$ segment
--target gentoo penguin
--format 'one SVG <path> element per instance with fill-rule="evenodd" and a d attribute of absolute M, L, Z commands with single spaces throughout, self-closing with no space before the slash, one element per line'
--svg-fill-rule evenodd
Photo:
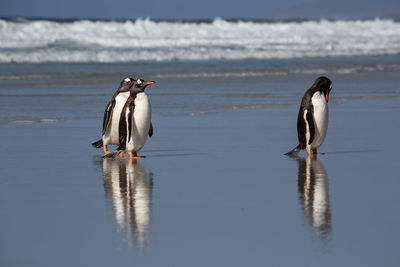
<path fill-rule="evenodd" d="M 92 146 L 99 148 L 104 146 L 104 154 L 106 155 L 111 153 L 108 149 L 107 145 L 112 144 L 119 145 L 119 126 L 120 122 L 121 112 L 130 94 L 130 89 L 134 84 L 135 80 L 132 78 L 126 78 L 122 80 L 118 89 L 114 94 L 107 106 L 104 113 L 103 125 L 102 134 L 102 139 L 92 143 Z"/>
<path fill-rule="evenodd" d="M 125 104 L 122 110 L 119 127 L 119 146 L 117 150 L 122 153 L 124 152 L 129 154 L 131 160 L 141 158 L 136 154 L 144 145 L 147 139 L 147 134 L 150 138 L 153 134 L 153 129 L 151 119 L 152 112 L 150 102 L 147 96 L 144 92 L 147 86 L 156 83 L 153 81 L 146 81 L 138 79 L 131 88 L 130 95 Z M 124 154 L 120 154 L 121 157 Z"/>
<path fill-rule="evenodd" d="M 308 156 L 311 157 L 311 149 L 316 157 L 317 153 L 317 148 L 321 146 L 326 136 L 328 125 L 328 102 L 329 96 L 332 86 L 331 80 L 326 77 L 322 76 L 317 78 L 311 88 L 307 90 L 302 99 L 300 109 L 298 114 L 297 127 L 299 145 L 295 148 L 284 155 L 288 155 L 301 150 L 307 150 Z"/>

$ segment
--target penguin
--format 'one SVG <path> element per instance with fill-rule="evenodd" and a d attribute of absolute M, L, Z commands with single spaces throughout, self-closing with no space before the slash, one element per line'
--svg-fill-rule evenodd
<path fill-rule="evenodd" d="M 332 88 L 332 83 L 329 78 L 322 76 L 317 78 L 311 88 L 306 91 L 302 99 L 298 115 L 297 128 L 299 145 L 284 155 L 288 155 L 301 150 L 306 150 L 308 154 L 308 157 L 311 157 L 311 150 L 316 157 L 317 153 L 317 150 L 323 143 L 327 132 L 329 115 L 328 106 L 329 95 Z"/>
<path fill-rule="evenodd" d="M 108 149 L 107 145 L 113 144 L 115 145 L 119 145 L 119 128 L 121 113 L 124 106 L 126 102 L 130 95 L 130 88 L 135 84 L 135 79 L 128 77 L 121 81 L 120 85 L 118 89 L 114 94 L 108 104 L 106 108 L 104 113 L 102 134 L 102 138 L 91 145 L 96 148 L 104 147 L 104 154 L 107 155 L 111 153 Z"/>
<path fill-rule="evenodd" d="M 131 159 L 138 159 L 145 156 L 138 156 L 137 153 L 144 145 L 148 136 L 151 138 L 153 134 L 153 127 L 151 121 L 152 110 L 149 99 L 145 93 L 146 86 L 156 83 L 153 81 L 145 81 L 141 79 L 138 79 L 131 88 L 129 96 L 122 110 L 119 125 L 119 146 L 117 150 L 120 152 L 120 157 L 123 157 L 123 153 L 128 153 Z"/>

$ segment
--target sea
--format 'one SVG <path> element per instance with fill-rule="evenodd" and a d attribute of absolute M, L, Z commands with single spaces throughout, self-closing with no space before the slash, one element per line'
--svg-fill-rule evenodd
<path fill-rule="evenodd" d="M 252 21 L 215 19 L 207 21 L 158 21 L 147 18 L 143 19 L 120 21 L 73 20 L 60 21 L 56 20 L 0 19 L 0 63 L 55 63 L 59 62 L 82 63 L 104 63 L 153 61 L 160 62 L 183 61 L 232 60 L 255 59 L 282 59 L 326 57 L 395 55 L 400 53 L 400 22 L 387 19 L 357 20 L 322 20 Z"/>
<path fill-rule="evenodd" d="M 1 18 L 0 23 L 0 102 L 3 111 L 0 115 L 0 124 L 14 124 L 44 122 L 54 122 L 71 119 L 100 118 L 107 102 L 124 77 L 139 78 L 156 81 L 156 85 L 147 91 L 152 97 L 154 116 L 199 115 L 241 108 L 263 108 L 275 105 L 296 105 L 299 101 L 297 97 L 303 93 L 316 77 L 360 73 L 387 72 L 397 73 L 400 69 L 400 21 L 391 19 L 341 20 L 322 19 L 318 20 L 297 19 L 277 20 L 248 20 L 215 18 L 211 20 L 156 20 L 148 18 L 129 20 L 114 20 Z M 279 81 L 286 80 L 294 75 L 307 76 L 303 88 L 265 88 L 259 81 L 266 78 Z M 347 101 L 337 96 L 336 101 Z M 388 93 L 398 94 L 396 90 Z M 298 90 L 293 96 L 292 90 Z"/>

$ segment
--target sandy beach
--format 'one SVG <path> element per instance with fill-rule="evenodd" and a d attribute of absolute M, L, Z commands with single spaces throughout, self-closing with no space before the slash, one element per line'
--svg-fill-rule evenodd
<path fill-rule="evenodd" d="M 60 114 L 58 122 L 40 123 L 34 120 L 28 123 L 9 122 L 0 125 L 1 148 L 0 189 L 0 231 L 1 265 L 10 266 L 255 266 L 397 266 L 400 261 L 398 250 L 400 216 L 397 211 L 399 178 L 397 165 L 400 146 L 400 113 L 399 73 L 387 71 L 329 75 L 334 84 L 331 96 L 329 129 L 326 140 L 320 151 L 326 153 L 315 160 L 307 160 L 302 152 L 297 159 L 282 155 L 297 144 L 296 123 L 299 100 L 317 74 L 251 77 L 243 93 L 244 78 L 208 78 L 211 87 L 204 100 L 198 93 L 204 84 L 203 78 L 159 78 L 153 91 L 149 92 L 154 110 L 154 135 L 140 152 L 147 157 L 134 163 L 102 158 L 102 151 L 91 148 L 90 143 L 99 138 L 103 110 L 110 93 L 108 85 L 67 85 L 90 96 L 79 96 L 71 99 L 89 99 L 95 87 L 101 94 L 89 104 L 56 96 L 60 105 L 56 113 Z M 15 95 L 28 89 L 22 86 L 10 87 Z M 231 91 L 241 93 L 234 97 L 225 94 L 224 88 Z M 211 102 L 218 97 L 223 99 L 215 105 Z M 183 98 L 188 102 L 178 107 Z M 264 90 L 271 94 L 260 96 Z"/>

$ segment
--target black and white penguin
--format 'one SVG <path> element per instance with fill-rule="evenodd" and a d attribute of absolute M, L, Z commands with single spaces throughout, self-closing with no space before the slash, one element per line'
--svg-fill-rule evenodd
<path fill-rule="evenodd" d="M 114 94 L 107 106 L 104 113 L 103 126 L 102 134 L 102 138 L 91 145 L 97 148 L 104 147 L 104 154 L 106 155 L 111 153 L 108 149 L 107 145 L 113 144 L 115 145 L 119 145 L 119 127 L 121 115 L 122 110 L 128 99 L 130 95 L 130 90 L 136 81 L 132 78 L 126 78 L 122 80 L 118 89 Z"/>
<path fill-rule="evenodd" d="M 144 145 L 147 139 L 147 136 L 152 137 L 153 133 L 153 129 L 151 121 L 152 112 L 149 99 L 145 93 L 146 86 L 156 83 L 153 81 L 146 81 L 138 79 L 131 88 L 129 97 L 122 110 L 119 127 L 119 146 L 117 150 L 121 153 L 120 156 L 124 153 L 128 153 L 131 159 L 135 159 L 142 158 L 137 155 L 137 153 Z"/>
<path fill-rule="evenodd" d="M 328 107 L 329 94 L 332 88 L 332 83 L 329 78 L 322 76 L 317 78 L 313 85 L 306 92 L 303 97 L 298 115 L 297 126 L 299 145 L 295 148 L 284 155 L 288 155 L 301 150 L 307 150 L 308 156 L 311 157 L 311 150 L 316 157 L 317 153 L 317 148 L 323 144 L 327 131 L 329 114 Z"/>

